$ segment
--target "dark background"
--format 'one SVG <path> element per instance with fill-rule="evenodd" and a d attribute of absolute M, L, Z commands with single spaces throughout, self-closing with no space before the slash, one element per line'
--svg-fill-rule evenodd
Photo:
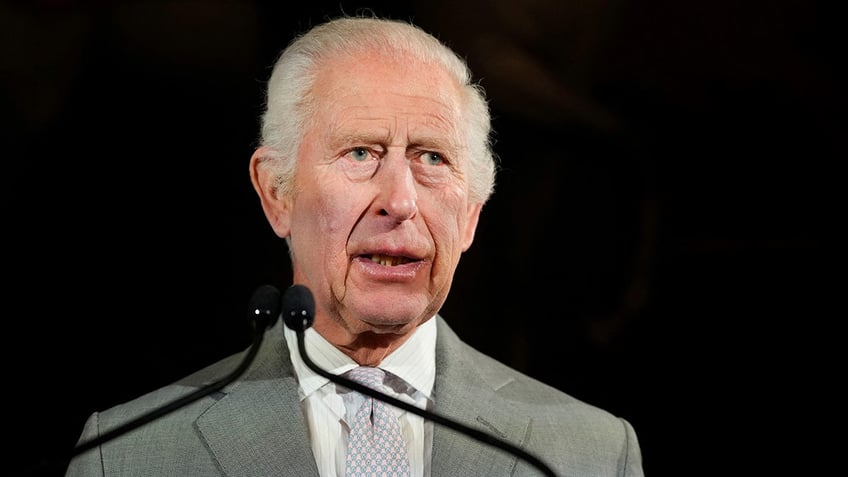
<path fill-rule="evenodd" d="M 258 284 L 290 285 L 286 248 L 266 224 L 246 171 L 257 136 L 264 85 L 275 57 L 294 35 L 327 17 L 368 7 L 379 14 L 416 21 L 464 54 L 491 98 L 501 170 L 495 194 L 484 211 L 475 244 L 464 258 L 443 315 L 467 342 L 520 370 L 628 419 L 638 430 L 648 476 L 810 474 L 828 469 L 837 449 L 825 431 L 841 432 L 841 304 L 834 299 L 846 270 L 829 233 L 844 217 L 835 203 L 845 148 L 844 49 L 837 1 L 509 1 L 309 2 L 310 7 L 269 1 L 8 0 L 0 3 L 0 78 L 2 250 L 0 300 L 4 344 L 6 465 L 25 474 L 73 447 L 89 413 L 131 399 L 250 345 L 247 299 Z"/>

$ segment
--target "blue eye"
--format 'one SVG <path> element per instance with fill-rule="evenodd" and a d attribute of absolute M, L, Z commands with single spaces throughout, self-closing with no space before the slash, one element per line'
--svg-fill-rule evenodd
<path fill-rule="evenodd" d="M 356 148 L 352 150 L 351 149 L 350 154 L 351 158 L 356 161 L 361 162 L 368 160 L 371 156 L 368 150 L 364 148 Z"/>
<path fill-rule="evenodd" d="M 421 155 L 422 159 L 425 164 L 432 165 L 438 165 L 444 163 L 443 158 L 439 154 L 432 152 L 426 152 Z"/>

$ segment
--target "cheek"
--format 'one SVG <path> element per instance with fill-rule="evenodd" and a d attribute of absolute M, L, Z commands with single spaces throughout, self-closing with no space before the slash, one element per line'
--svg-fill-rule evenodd
<path fill-rule="evenodd" d="M 301 197 L 301 205 L 300 216 L 302 221 L 309 224 L 314 243 L 322 242 L 330 249 L 343 250 L 356 220 L 361 214 L 361 202 L 348 185 L 339 186 L 334 185 L 332 181 L 327 181 L 318 188 L 318 184 L 312 184 L 312 193 L 304 193 Z"/>
<path fill-rule="evenodd" d="M 430 231 L 441 254 L 446 254 L 450 256 L 457 256 L 461 251 L 464 239 L 467 220 L 466 214 L 464 208 L 451 206 L 447 207 L 439 207 L 437 212 L 430 215 L 431 219 L 429 222 Z"/>

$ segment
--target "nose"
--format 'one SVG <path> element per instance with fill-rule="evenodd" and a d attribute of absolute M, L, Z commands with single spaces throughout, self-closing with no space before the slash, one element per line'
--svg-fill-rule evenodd
<path fill-rule="evenodd" d="M 400 222 L 414 218 L 417 214 L 417 190 L 413 173 L 408 160 L 402 155 L 390 155 L 384 159 L 381 169 L 378 173 L 380 177 L 379 183 L 380 191 L 378 202 L 379 211 L 380 215 L 389 216 Z"/>

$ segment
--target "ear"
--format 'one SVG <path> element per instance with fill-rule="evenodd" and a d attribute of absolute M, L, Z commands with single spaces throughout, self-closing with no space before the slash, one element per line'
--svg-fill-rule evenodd
<path fill-rule="evenodd" d="M 253 154 L 250 161 L 249 170 L 251 181 L 256 192 L 259 197 L 263 211 L 275 234 L 281 238 L 287 238 L 290 234 L 290 214 L 291 208 L 289 198 L 283 196 L 280 192 L 276 182 L 276 175 L 273 168 L 273 151 L 266 147 L 260 147 Z"/>
<path fill-rule="evenodd" d="M 473 241 L 478 223 L 483 204 L 479 203 L 477 204 L 469 204 L 467 210 L 467 218 L 464 233 L 462 251 L 467 251 L 470 247 Z"/>

